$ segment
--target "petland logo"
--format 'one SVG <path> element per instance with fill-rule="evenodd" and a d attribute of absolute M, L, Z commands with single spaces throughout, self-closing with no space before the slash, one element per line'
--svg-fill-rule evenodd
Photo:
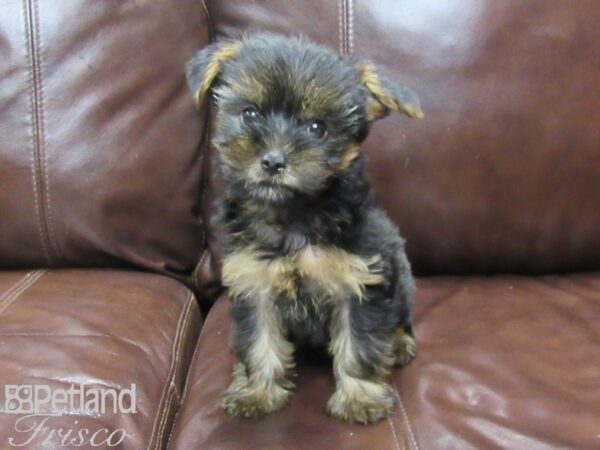
<path fill-rule="evenodd" d="M 59 442 L 62 447 L 79 447 L 83 446 L 102 447 L 115 447 L 134 435 L 121 428 L 114 429 L 102 428 L 95 430 L 79 426 L 79 420 L 70 417 L 75 416 L 97 417 L 107 414 L 136 414 L 136 385 L 132 384 L 129 389 L 95 388 L 72 384 L 68 389 L 52 388 L 47 385 L 6 385 L 4 391 L 5 398 L 3 413 L 20 415 L 15 424 L 16 435 L 8 437 L 8 443 L 13 447 L 30 448 L 34 442 L 41 442 L 44 447 L 51 442 Z M 70 426 L 65 426 L 65 419 L 61 420 L 59 426 L 53 423 L 57 417 L 69 416 Z"/>

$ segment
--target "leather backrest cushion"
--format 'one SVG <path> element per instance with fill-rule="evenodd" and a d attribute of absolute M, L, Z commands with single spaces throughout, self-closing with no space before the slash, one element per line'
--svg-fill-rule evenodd
<path fill-rule="evenodd" d="M 363 147 L 369 159 L 371 176 L 382 204 L 407 239 L 410 258 L 418 273 L 470 273 L 567 271 L 600 268 L 600 32 L 600 2 L 589 0 L 566 2 L 561 0 L 503 1 L 487 0 L 442 2 L 435 0 L 390 0 L 288 1 L 212 0 L 208 5 L 218 35 L 234 35 L 247 28 L 306 35 L 343 53 L 354 53 L 377 64 L 398 81 L 418 91 L 426 117 L 418 122 L 394 115 L 376 124 Z"/>
<path fill-rule="evenodd" d="M 163 272 L 184 273 L 193 268 L 202 249 L 203 237 L 199 219 L 202 166 L 201 148 L 203 122 L 190 97 L 184 75 L 185 64 L 195 51 L 210 41 L 205 9 L 198 0 L 158 1 L 118 1 L 70 0 L 50 2 L 26 1 L 4 3 L 0 7 L 0 187 L 0 267 L 134 265 Z"/>

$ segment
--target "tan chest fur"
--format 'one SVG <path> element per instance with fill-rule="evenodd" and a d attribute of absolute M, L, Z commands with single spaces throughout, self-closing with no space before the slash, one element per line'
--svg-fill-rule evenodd
<path fill-rule="evenodd" d="M 262 296 L 283 295 L 291 300 L 296 299 L 299 290 L 306 286 L 310 286 L 328 299 L 343 299 L 352 294 L 362 300 L 366 286 L 379 284 L 384 281 L 380 271 L 381 255 L 375 255 L 366 259 L 334 247 L 309 246 L 291 256 L 272 258 L 265 258 L 256 250 L 250 247 L 228 255 L 223 261 L 223 282 L 229 289 L 230 297 L 234 298 L 241 295 Z"/>

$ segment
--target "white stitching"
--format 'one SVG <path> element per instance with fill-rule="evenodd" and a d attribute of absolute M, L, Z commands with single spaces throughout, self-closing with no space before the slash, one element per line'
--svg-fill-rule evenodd
<path fill-rule="evenodd" d="M 354 0 L 339 0 L 338 5 L 338 17 L 339 39 L 339 49 L 341 54 L 345 55 L 353 53 L 354 49 Z"/>
<path fill-rule="evenodd" d="M 394 438 L 395 445 L 398 450 L 402 450 L 400 446 L 400 445 L 397 433 L 391 417 L 388 417 L 388 422 L 390 426 L 391 431 Z"/>
<path fill-rule="evenodd" d="M 348 51 L 348 25 L 347 21 L 348 17 L 347 13 L 348 5 L 348 0 L 343 0 L 343 20 L 344 28 L 343 26 L 344 34 L 343 36 L 344 40 L 344 54 L 347 55 Z"/>
<path fill-rule="evenodd" d="M 37 148 L 36 141 L 37 117 L 35 114 L 35 100 L 36 94 L 34 77 L 35 63 L 34 65 L 33 44 L 32 27 L 28 0 L 23 0 L 23 11 L 26 28 L 26 40 L 27 56 L 31 65 L 28 78 L 30 95 L 29 112 L 31 119 L 32 136 L 31 141 L 32 150 L 31 155 L 31 170 L 33 185 L 35 212 L 38 224 L 38 229 L 42 250 L 47 263 L 51 265 L 51 260 L 46 241 L 42 219 L 39 195 L 39 187 L 37 175 L 37 167 L 36 160 Z"/>
<path fill-rule="evenodd" d="M 184 401 L 187 393 L 187 389 L 189 381 L 191 375 L 196 354 L 197 350 L 199 346 L 199 339 L 192 355 L 190 362 L 190 367 L 189 367 L 184 386 L 184 389 L 180 400 L 180 404 L 184 406 Z M 170 431 L 165 448 L 168 449 L 170 446 L 172 438 L 178 418 L 180 414 L 182 407 L 180 406 L 176 412 L 173 421 L 173 425 Z"/>
<path fill-rule="evenodd" d="M 419 447 L 416 440 L 407 412 L 405 408 L 396 383 L 395 379 L 392 377 L 393 386 L 396 392 L 401 412 L 404 419 L 405 423 L 407 429 L 410 442 L 411 445 L 414 449 L 419 450 Z"/>
<path fill-rule="evenodd" d="M 191 300 L 193 296 L 190 290 L 187 298 L 187 302 L 178 321 L 176 333 L 174 337 L 174 344 L 172 354 L 171 365 L 167 377 L 166 383 L 158 405 L 158 409 L 162 408 L 159 423 L 158 421 L 159 431 L 162 425 L 164 418 L 168 413 L 167 406 L 169 402 L 169 398 L 163 403 L 165 396 L 171 392 L 172 381 L 175 375 L 176 367 L 177 355 L 179 351 L 179 347 L 182 341 L 181 336 L 183 332 L 184 323 L 187 323 L 187 317 L 191 304 Z M 157 422 L 155 422 L 152 431 L 149 446 L 150 448 L 157 430 L 156 428 Z M 157 447 L 160 441 L 158 436 L 155 447 Z"/>
<path fill-rule="evenodd" d="M 27 273 L 15 283 L 12 285 L 6 290 L 4 292 L 0 297 L 0 304 L 2 304 L 5 299 L 12 295 L 14 291 L 18 289 L 26 280 L 28 280 L 31 275 L 37 271 L 32 271 Z"/>
<path fill-rule="evenodd" d="M 349 4 L 348 11 L 349 9 L 348 26 L 348 53 L 352 54 L 354 51 L 354 0 L 348 0 Z"/>
<path fill-rule="evenodd" d="M 342 14 L 341 12 L 342 22 L 342 54 L 345 55 L 346 53 L 346 0 L 342 0 L 341 4 L 342 8 Z"/>
<path fill-rule="evenodd" d="M 162 393 L 158 404 L 159 412 L 161 412 L 159 420 L 158 414 L 153 425 L 152 431 L 148 445 L 148 449 L 151 447 L 157 433 L 157 424 L 160 430 L 165 417 L 168 413 L 166 408 L 169 402 L 169 397 L 166 401 L 164 397 L 171 392 L 171 386 L 177 370 L 177 363 L 179 359 L 179 350 L 183 340 L 182 336 L 189 319 L 192 304 L 195 298 L 190 290 L 188 293 L 186 304 L 178 320 L 172 353 L 171 365 L 167 377 L 166 383 Z M 160 442 L 158 437 L 154 447 L 157 448 Z"/>
<path fill-rule="evenodd" d="M 338 0 L 338 31 L 339 47 L 339 51 L 342 56 L 344 52 L 343 49 L 343 26 L 342 17 L 343 9 L 342 5 L 344 0 Z"/>
<path fill-rule="evenodd" d="M 35 272 L 32 276 L 8 297 L 4 299 L 2 304 L 0 304 L 0 315 L 12 304 L 18 299 L 20 295 L 32 286 L 38 280 L 47 272 L 44 270 L 40 270 Z"/>
<path fill-rule="evenodd" d="M 205 331 L 206 327 L 207 322 L 208 324 L 208 319 L 214 306 L 213 307 L 209 312 L 203 323 L 203 325 L 197 340 L 197 344 L 198 344 L 194 350 L 192 357 L 191 363 L 193 362 L 195 355 Z M 187 394 L 187 390 L 188 386 L 187 381 L 190 377 L 190 373 L 189 372 L 186 378 L 186 382 L 182 395 L 182 402 L 183 400 Z"/>
<path fill-rule="evenodd" d="M 197 341 L 190 361 L 190 365 L 186 379 L 184 385 L 183 391 L 181 397 L 181 404 L 184 405 L 187 394 L 190 379 L 194 365 L 194 363 L 198 349 L 200 346 L 201 339 L 203 334 L 206 327 L 207 320 L 210 314 L 210 311 L 204 322 Z M 177 420 L 181 411 L 181 406 L 177 411 L 173 421 L 173 425 L 170 432 L 166 447 L 168 449 L 170 445 L 172 436 L 174 431 Z"/>
<path fill-rule="evenodd" d="M 174 397 L 175 393 L 174 388 L 173 390 L 174 384 L 170 383 L 168 400 L 167 401 L 164 408 L 164 413 L 161 418 L 159 429 L 159 431 L 157 434 L 158 437 L 156 442 L 155 449 L 160 449 L 161 443 L 160 436 L 162 436 L 164 432 L 164 428 L 167 422 L 172 401 Z"/>
<path fill-rule="evenodd" d="M 217 305 L 215 304 L 208 313 L 205 319 L 198 338 L 197 343 L 192 356 L 190 364 L 190 369 L 188 372 L 185 383 L 183 392 L 181 398 L 181 403 L 184 404 L 187 397 L 189 386 L 190 379 L 194 365 L 195 358 L 206 329 L 208 328 L 209 319 L 214 310 Z M 174 426 L 172 427 L 171 432 L 169 438 L 167 442 L 167 449 L 169 448 L 173 432 L 178 419 L 181 407 L 177 412 L 173 422 Z M 212 410 L 216 410 L 216 407 L 213 407 Z"/>
<path fill-rule="evenodd" d="M 185 336 L 183 333 L 189 328 L 189 324 L 192 316 L 192 304 L 196 302 L 196 298 L 192 295 L 189 302 L 190 307 L 187 313 L 180 340 L 181 343 L 180 347 L 177 351 L 176 364 L 176 369 L 170 382 L 170 389 L 171 395 L 165 409 L 164 421 L 161 421 L 159 436 L 164 437 L 159 441 L 157 441 L 157 450 L 162 442 L 163 442 L 164 438 L 165 427 L 167 426 L 169 413 L 171 406 L 171 401 L 175 396 L 178 402 L 177 409 L 174 413 L 172 419 L 173 419 L 166 444 L 168 445 L 168 441 L 170 438 L 174 425 L 174 421 L 180 410 L 182 402 L 182 396 L 177 391 L 177 387 L 173 381 L 176 377 L 177 372 L 180 367 L 181 358 L 184 344 Z M 190 364 L 191 366 L 191 359 Z"/>
<path fill-rule="evenodd" d="M 43 77 L 41 51 L 41 35 L 39 21 L 39 3 L 37 0 L 33 2 L 34 7 L 35 33 L 33 37 L 37 42 L 36 49 L 37 53 L 36 57 L 37 63 L 34 68 L 38 74 L 38 84 L 37 88 L 39 93 L 39 130 L 40 136 L 39 151 L 41 154 L 43 166 L 43 178 L 45 186 L 45 195 L 42 196 L 42 202 L 45 201 L 46 207 L 45 211 L 46 215 L 45 219 L 48 230 L 48 236 L 50 244 L 55 252 L 58 260 L 62 259 L 57 243 L 54 230 L 51 208 L 51 204 L 49 176 L 47 165 L 47 159 L 45 135 L 44 104 L 45 103 L 43 85 Z"/>
<path fill-rule="evenodd" d="M 164 388 L 157 406 L 159 411 L 161 413 L 159 422 L 162 421 L 162 417 L 164 414 L 164 409 L 161 410 L 161 407 L 167 406 L 162 404 L 166 396 L 170 390 L 170 382 L 175 365 L 175 356 L 179 341 L 179 336 L 182 329 L 183 319 L 186 313 L 187 307 L 187 302 L 186 305 L 182 311 L 177 323 L 176 332 L 174 337 L 173 348 L 172 352 L 171 363 Z M 149 442 L 148 447 L 149 449 L 151 447 L 156 431 L 156 427 L 159 423 L 156 422 L 159 416 L 157 416 L 153 425 L 152 431 Z M 189 299 L 191 292 L 187 294 Z"/>

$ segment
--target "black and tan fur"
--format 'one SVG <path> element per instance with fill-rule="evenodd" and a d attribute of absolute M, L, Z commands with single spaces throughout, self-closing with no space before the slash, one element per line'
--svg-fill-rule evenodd
<path fill-rule="evenodd" d="M 216 113 L 213 142 L 227 187 L 219 220 L 222 232 L 223 260 L 223 281 L 232 304 L 233 331 L 232 346 L 238 359 L 231 384 L 223 396 L 223 409 L 239 417 L 255 417 L 280 409 L 290 401 L 293 390 L 294 349 L 301 346 L 326 347 L 333 358 L 336 388 L 327 405 L 328 413 L 351 422 L 371 423 L 391 414 L 396 398 L 387 381 L 393 366 L 408 364 L 417 350 L 412 336 L 411 319 L 414 285 L 402 238 L 385 214 L 376 205 L 359 148 L 372 122 L 395 110 L 414 118 L 422 115 L 417 97 L 408 89 L 385 80 L 374 66 L 338 54 L 303 39 L 260 34 L 214 44 L 200 51 L 188 64 L 188 81 L 198 104 L 209 94 L 215 101 Z"/>

